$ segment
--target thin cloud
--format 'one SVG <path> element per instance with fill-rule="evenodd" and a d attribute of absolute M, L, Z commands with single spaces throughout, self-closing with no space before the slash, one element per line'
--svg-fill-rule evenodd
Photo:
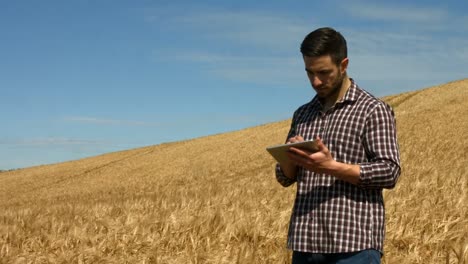
<path fill-rule="evenodd" d="M 199 21 L 206 18 L 201 26 L 205 27 L 211 24 L 217 25 L 215 29 L 217 32 L 210 37 L 221 38 L 229 42 L 233 42 L 256 48 L 279 53 L 283 52 L 290 53 L 291 48 L 296 48 L 298 51 L 299 45 L 298 41 L 311 29 L 302 23 L 299 23 L 291 18 L 281 17 L 277 15 L 273 15 L 253 13 L 242 13 L 225 12 L 218 14 L 204 14 L 200 16 L 193 17 L 192 20 Z M 282 36 L 282 40 L 278 42 L 278 36 Z"/>
<path fill-rule="evenodd" d="M 277 14 L 272 14 L 265 12 L 239 12 L 227 10 L 219 10 L 207 9 L 202 11 L 198 10 L 186 11 L 182 14 L 178 12 L 172 15 L 159 13 L 158 23 L 164 22 L 170 30 L 178 30 L 183 29 L 196 34 L 198 38 L 209 40 L 216 43 L 223 42 L 232 42 L 250 47 L 279 51 L 288 51 L 292 45 L 298 47 L 297 40 L 303 37 L 310 29 L 309 23 L 290 17 Z M 278 41 L 278 36 L 282 36 L 280 41 Z"/>
<path fill-rule="evenodd" d="M 399 5 L 387 3 L 386 4 L 373 2 L 365 3 L 364 2 L 358 3 L 353 2 L 352 4 L 345 4 L 343 10 L 347 11 L 353 17 L 365 20 L 382 21 L 388 21 L 402 23 L 428 23 L 432 24 L 449 18 L 449 15 L 447 11 L 440 8 L 419 7 L 406 5 Z"/>
<path fill-rule="evenodd" d="M 67 117 L 63 119 L 66 121 L 84 123 L 94 124 L 101 125 L 111 125 L 132 126 L 159 126 L 162 124 L 158 123 L 150 122 L 135 121 L 127 120 L 105 119 L 98 118 L 92 117 Z"/>
<path fill-rule="evenodd" d="M 0 144 L 3 145 L 28 146 L 59 146 L 82 145 L 97 145 L 108 144 L 108 142 L 93 140 L 79 139 L 55 137 L 48 138 L 40 138 L 24 139 L 20 139 L 0 140 Z"/>
<path fill-rule="evenodd" d="M 361 1 L 353 4 L 339 4 L 345 15 L 357 20 L 372 22 L 381 22 L 385 24 L 372 27 L 373 23 L 359 28 L 344 26 L 338 29 L 348 38 L 351 60 L 350 71 L 358 73 L 360 79 L 390 81 L 395 79 L 416 81 L 421 80 L 448 81 L 467 75 L 463 72 L 464 66 L 459 59 L 454 62 L 451 58 L 467 58 L 468 40 L 465 34 L 458 34 L 468 30 L 454 25 L 459 21 L 466 21 L 466 16 L 454 14 L 447 9 L 412 6 L 407 4 L 378 4 Z M 217 76 L 226 80 L 262 84 L 291 85 L 296 86 L 304 84 L 305 79 L 299 53 L 299 42 L 310 29 L 315 27 L 310 23 L 297 17 L 257 12 L 240 12 L 208 9 L 203 11 L 186 10 L 184 14 L 168 18 L 171 22 L 170 30 L 176 31 L 181 28 L 196 35 L 198 41 L 207 41 L 206 49 L 200 50 L 171 51 L 167 52 L 160 50 L 154 53 L 160 59 L 175 59 L 165 54 L 176 54 L 176 60 L 194 63 L 204 73 Z M 233 42 L 242 48 L 233 53 L 230 48 Z"/>
<path fill-rule="evenodd" d="M 207 126 L 213 123 L 213 122 L 227 124 L 231 124 L 242 123 L 256 120 L 256 117 L 249 115 L 230 115 L 232 116 L 220 115 L 219 116 L 215 113 L 211 113 L 208 119 L 206 115 L 198 116 L 191 116 L 190 118 L 184 117 L 174 117 L 169 120 L 165 120 L 158 123 L 142 122 L 123 120 L 100 119 L 96 118 L 88 117 L 69 117 L 65 118 L 66 121 L 75 122 L 95 124 L 102 125 L 113 125 L 136 126 L 157 126 L 159 130 L 171 129 L 175 127 L 185 128 L 188 126 Z M 70 144 L 74 141 L 70 140 Z M 84 140 L 83 143 L 87 143 Z"/>
<path fill-rule="evenodd" d="M 231 81 L 251 82 L 263 84 L 268 84 L 272 83 L 279 84 L 287 84 L 296 83 L 304 79 L 300 56 L 277 56 L 271 57 L 263 56 L 238 56 L 209 53 L 195 52 L 177 55 L 166 59 L 174 59 L 182 61 L 188 61 L 205 65 L 206 72 L 209 74 L 214 74 Z"/>
<path fill-rule="evenodd" d="M 208 10 L 193 12 L 187 11 L 183 14 L 165 18 L 157 17 L 158 21 L 170 21 L 170 30 L 177 31 L 182 28 L 188 32 L 195 34 L 198 41 L 206 41 L 207 45 L 205 50 L 164 50 L 158 49 L 153 52 L 154 58 L 165 61 L 177 60 L 190 62 L 200 65 L 199 69 L 208 75 L 213 76 L 213 74 L 225 80 L 260 84 L 281 85 L 294 83 L 298 84 L 304 80 L 299 50 L 300 41 L 311 28 L 304 22 L 294 18 L 274 14 L 255 12 L 239 12 L 224 10 Z M 241 48 L 233 53 L 230 48 L 234 43 Z M 157 18 L 153 17 L 147 20 L 152 22 Z"/>

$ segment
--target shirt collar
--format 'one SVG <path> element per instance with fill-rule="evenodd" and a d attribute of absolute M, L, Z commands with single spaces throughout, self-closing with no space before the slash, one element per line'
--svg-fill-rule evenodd
<path fill-rule="evenodd" d="M 350 86 L 345 94 L 341 100 L 336 103 L 352 102 L 356 101 L 358 97 L 357 86 L 357 85 L 353 79 L 351 77 L 350 79 L 351 83 Z"/>
<path fill-rule="evenodd" d="M 350 79 L 351 83 L 349 88 L 341 100 L 340 100 L 335 104 L 342 104 L 346 102 L 353 102 L 357 100 L 358 98 L 358 87 L 354 80 L 351 77 Z M 312 99 L 311 103 L 314 104 L 319 104 L 320 106 L 320 102 L 318 97 L 317 95 Z"/>

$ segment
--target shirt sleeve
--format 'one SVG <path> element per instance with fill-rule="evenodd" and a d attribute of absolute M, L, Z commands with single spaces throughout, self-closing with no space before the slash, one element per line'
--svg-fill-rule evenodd
<path fill-rule="evenodd" d="M 281 169 L 282 168 L 278 165 L 280 164 L 278 162 L 276 165 L 276 178 L 279 183 L 284 187 L 287 187 L 295 183 L 296 182 L 296 178 L 294 179 L 292 179 L 286 176 Z"/>
<path fill-rule="evenodd" d="M 394 187 L 400 175 L 401 170 L 400 163 L 400 155 L 396 131 L 396 124 L 393 110 L 385 103 L 381 102 L 372 110 L 366 120 L 366 127 L 364 135 L 364 147 L 369 161 L 360 164 L 360 186 L 367 188 L 385 188 L 390 189 Z"/>
<path fill-rule="evenodd" d="M 283 171 L 282 171 L 279 163 L 276 164 L 275 173 L 277 181 L 282 185 L 282 186 L 287 187 L 295 183 L 297 178 L 293 179 L 292 179 L 286 176 Z M 295 123 L 296 118 L 297 120 L 298 111 L 296 111 L 293 116 L 291 123 L 290 129 L 286 138 L 285 142 L 290 138 L 296 136 Z"/>

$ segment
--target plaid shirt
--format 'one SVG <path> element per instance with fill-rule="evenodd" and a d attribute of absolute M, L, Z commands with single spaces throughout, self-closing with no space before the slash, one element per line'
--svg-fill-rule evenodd
<path fill-rule="evenodd" d="M 279 183 L 285 187 L 297 182 L 297 192 L 289 227 L 288 240 L 288 247 L 295 251 L 319 253 L 338 253 L 358 251 L 371 248 L 383 252 L 383 245 L 385 229 L 384 203 L 382 193 L 382 188 L 393 188 L 400 174 L 400 159 L 396 133 L 396 128 L 393 110 L 385 103 L 361 89 L 351 79 L 351 85 L 343 98 L 331 109 L 324 113 L 317 96 L 310 102 L 300 107 L 294 114 L 288 138 L 298 135 L 303 136 L 305 140 L 313 140 L 319 135 L 337 162 L 360 165 L 360 184 L 354 185 L 340 180 L 330 175 L 318 174 L 299 167 L 294 181 L 285 176 L 277 163 L 276 169 L 276 177 Z"/>

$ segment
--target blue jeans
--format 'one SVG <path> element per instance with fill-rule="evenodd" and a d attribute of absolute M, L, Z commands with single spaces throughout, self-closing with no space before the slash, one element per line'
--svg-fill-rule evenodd
<path fill-rule="evenodd" d="M 293 251 L 292 264 L 381 264 L 381 255 L 379 251 L 371 249 L 357 252 L 345 253 L 322 254 L 318 253 L 313 253 Z"/>

